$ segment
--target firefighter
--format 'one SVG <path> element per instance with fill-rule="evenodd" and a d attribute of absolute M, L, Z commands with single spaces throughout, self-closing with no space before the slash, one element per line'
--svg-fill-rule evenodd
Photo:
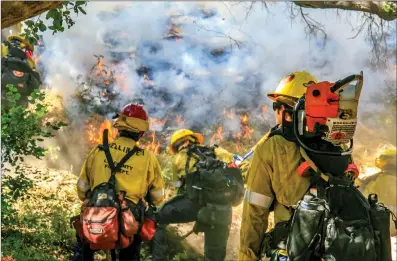
<path fill-rule="evenodd" d="M 136 219 L 141 220 L 140 210 L 142 202 L 146 205 L 147 201 L 146 198 L 150 198 L 151 204 L 158 206 L 164 199 L 164 181 L 161 174 L 161 168 L 154 154 L 147 150 L 143 150 L 142 153 L 138 153 L 130 158 L 124 165 L 121 171 L 116 174 L 116 192 L 123 191 L 127 192 L 125 196 Z M 143 106 L 134 104 L 128 104 L 124 108 L 113 125 L 119 131 L 119 135 L 114 142 L 109 144 L 110 151 L 114 162 L 119 162 L 126 154 L 129 150 L 133 149 L 138 141 L 149 128 L 148 115 Z M 106 167 L 107 163 L 105 154 L 97 146 L 89 154 L 82 168 L 80 176 L 77 183 L 77 190 L 80 200 L 84 201 L 89 193 L 97 186 L 104 182 L 108 182 L 110 175 L 110 169 Z M 122 261 L 139 260 L 141 240 L 136 234 L 133 243 L 127 248 L 120 250 L 118 260 Z M 93 261 L 94 251 L 90 249 L 89 244 L 84 244 L 82 253 L 84 261 Z M 115 260 L 115 251 L 112 249 L 112 260 Z"/>
<path fill-rule="evenodd" d="M 33 58 L 34 46 L 25 40 L 24 36 L 20 35 L 10 35 L 2 44 L 1 51 L 2 61 L 1 72 L 2 104 L 7 107 L 9 107 L 9 103 L 6 95 L 8 91 L 7 85 L 11 84 L 18 88 L 19 93 L 21 94 L 21 98 L 17 103 L 17 105 L 28 106 L 28 96 L 32 93 L 34 89 L 39 89 L 42 83 L 41 77 L 38 71 L 37 67 Z"/>
<path fill-rule="evenodd" d="M 310 182 L 309 179 L 301 177 L 296 171 L 300 163 L 301 157 L 298 146 L 292 139 L 293 132 L 292 127 L 292 116 L 290 111 L 297 101 L 306 91 L 306 87 L 318 81 L 309 73 L 305 71 L 299 71 L 291 74 L 282 80 L 274 92 L 268 94 L 268 97 L 274 101 L 273 108 L 275 112 L 276 126 L 261 139 L 256 146 L 254 151 L 253 158 L 248 173 L 247 189 L 245 195 L 243 205 L 243 213 L 240 234 L 240 244 L 238 260 L 243 261 L 260 260 L 261 250 L 261 245 L 268 227 L 268 220 L 270 211 L 274 211 L 274 220 L 275 224 L 290 220 L 291 215 L 289 207 L 295 205 L 303 196 L 309 187 Z M 276 250 L 271 260 L 286 260 L 287 255 L 285 250 Z M 278 131 L 282 131 L 284 135 L 271 135 Z M 286 248 L 280 245 L 280 249 Z M 282 245 L 286 242 L 280 242 Z"/>
<path fill-rule="evenodd" d="M 394 213 L 397 213 L 396 188 L 397 181 L 396 162 L 396 156 L 397 154 L 396 149 L 391 149 L 386 151 L 375 160 L 375 164 L 377 168 L 382 170 L 380 172 L 362 181 L 361 185 L 361 189 L 363 193 L 367 198 L 369 194 L 373 193 L 378 194 L 379 202 L 381 202 Z M 396 236 L 397 232 L 394 224 L 391 219 L 390 230 L 391 236 Z"/>
<path fill-rule="evenodd" d="M 191 160 L 188 160 L 188 151 L 190 146 L 195 145 L 203 145 L 204 137 L 200 134 L 187 129 L 181 129 L 172 134 L 170 145 L 170 151 L 174 155 L 172 163 L 173 167 L 173 178 L 178 189 L 178 195 L 169 201 L 165 203 L 156 215 L 157 227 L 156 233 L 153 240 L 153 261 L 162 261 L 166 260 L 166 247 L 165 243 L 166 225 L 173 223 L 184 223 L 196 221 L 201 205 L 197 202 L 187 198 L 184 181 L 184 177 L 186 173 L 190 173 L 196 170 L 194 166 L 197 161 L 194 157 L 190 157 Z M 230 224 L 225 224 L 211 227 L 206 226 L 199 228 L 205 233 L 204 244 L 204 250 L 205 260 L 218 261 L 224 261 L 226 254 L 226 246 L 230 228 Z M 233 162 L 233 154 L 221 148 L 217 147 L 215 151 L 216 158 L 224 162 Z"/>

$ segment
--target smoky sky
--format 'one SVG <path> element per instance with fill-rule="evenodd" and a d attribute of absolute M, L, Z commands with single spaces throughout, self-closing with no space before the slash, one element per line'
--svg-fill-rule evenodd
<path fill-rule="evenodd" d="M 187 121 L 187 127 L 200 128 L 223 121 L 226 131 L 238 131 L 238 121 L 224 119 L 224 111 L 232 109 L 237 113 L 242 112 L 258 115 L 262 113 L 262 104 L 270 105 L 271 101 L 267 98 L 266 93 L 275 89 L 282 78 L 293 71 L 308 70 L 319 80 L 335 81 L 363 70 L 365 82 L 361 100 L 368 99 L 372 93 L 388 79 L 395 82 L 395 72 L 370 70 L 368 64 L 371 48 L 364 35 L 351 39 L 354 34 L 351 28 L 358 25 L 357 13 L 345 12 L 347 18 L 340 18 L 333 11 L 304 9 L 306 13 L 323 25 L 327 35 L 326 43 L 321 36 L 307 36 L 304 23 L 297 19 L 293 20 L 288 16 L 286 3 L 271 3 L 268 10 L 257 4 L 247 16 L 247 3 L 213 2 L 89 2 L 87 8 L 87 14 L 74 17 L 76 24 L 71 28 L 54 35 L 50 32 L 44 33 L 45 51 L 40 55 L 46 83 L 62 93 L 70 115 L 83 119 L 89 116 L 91 112 L 81 113 L 72 96 L 78 87 L 78 79 L 87 79 L 91 69 L 96 62 L 94 55 L 104 55 L 103 63 L 111 66 L 115 73 L 123 73 L 125 80 L 112 84 L 113 91 L 120 93 L 115 100 L 101 112 L 109 118 L 129 102 L 142 101 L 152 118 L 180 115 Z M 162 39 L 170 29 L 171 23 L 177 26 L 182 39 Z M 154 82 L 153 86 L 147 86 L 143 78 L 144 73 Z M 100 107 L 107 100 L 91 100 Z M 94 92 L 104 87 L 91 83 Z M 272 119 L 272 111 L 268 110 L 267 119 Z M 119 62 L 117 68 L 112 65 L 115 61 Z M 133 52 L 134 58 L 129 58 Z"/>

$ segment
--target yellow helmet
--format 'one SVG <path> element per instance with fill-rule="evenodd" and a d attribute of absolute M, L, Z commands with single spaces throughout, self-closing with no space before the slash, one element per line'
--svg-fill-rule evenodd
<path fill-rule="evenodd" d="M 385 169 L 388 167 L 395 167 L 396 165 L 397 157 L 397 153 L 396 149 L 389 149 L 376 158 L 375 163 L 376 167 L 381 169 Z"/>
<path fill-rule="evenodd" d="M 173 146 L 180 140 L 184 138 L 191 137 L 192 137 L 200 144 L 202 144 L 204 141 L 204 137 L 200 133 L 196 133 L 188 129 L 181 129 L 174 132 L 171 138 L 170 147 L 170 151 L 173 153 L 175 153 Z"/>
<path fill-rule="evenodd" d="M 297 71 L 292 73 L 283 79 L 279 84 L 275 91 L 267 94 L 269 98 L 275 101 L 279 101 L 291 106 L 294 106 L 296 102 L 301 96 L 305 94 L 307 86 L 317 83 L 316 78 L 312 76 L 309 72 L 303 71 Z"/>

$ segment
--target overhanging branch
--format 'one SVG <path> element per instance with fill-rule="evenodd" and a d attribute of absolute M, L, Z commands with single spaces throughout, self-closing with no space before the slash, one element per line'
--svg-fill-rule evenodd
<path fill-rule="evenodd" d="M 1 1 L 1 29 L 6 28 L 18 23 L 47 11 L 47 10 L 55 8 L 61 5 L 64 1 Z"/>
<path fill-rule="evenodd" d="M 397 3 L 390 1 L 382 1 L 378 2 L 372 1 L 315 1 L 294 1 L 294 4 L 304 8 L 332 9 L 338 9 L 354 11 L 359 11 L 368 13 L 373 14 L 378 16 L 382 19 L 386 21 L 392 21 L 397 19 Z"/>

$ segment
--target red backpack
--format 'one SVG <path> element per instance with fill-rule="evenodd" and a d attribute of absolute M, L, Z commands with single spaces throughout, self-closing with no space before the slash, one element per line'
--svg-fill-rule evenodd
<path fill-rule="evenodd" d="M 136 147 L 127 153 L 121 161 L 115 166 L 111 156 L 108 144 L 108 130 L 106 129 L 103 134 L 103 144 L 99 148 L 104 151 L 111 171 L 111 175 L 108 182 L 103 183 L 99 185 L 92 191 L 91 196 L 83 207 L 80 217 L 80 221 L 82 228 L 82 232 L 85 242 L 90 243 L 90 248 L 94 250 L 101 249 L 122 249 L 127 247 L 132 244 L 135 235 L 139 230 L 139 225 L 129 207 L 124 197 L 126 192 L 116 193 L 115 186 L 115 176 L 126 162 L 130 158 L 141 149 Z"/>

